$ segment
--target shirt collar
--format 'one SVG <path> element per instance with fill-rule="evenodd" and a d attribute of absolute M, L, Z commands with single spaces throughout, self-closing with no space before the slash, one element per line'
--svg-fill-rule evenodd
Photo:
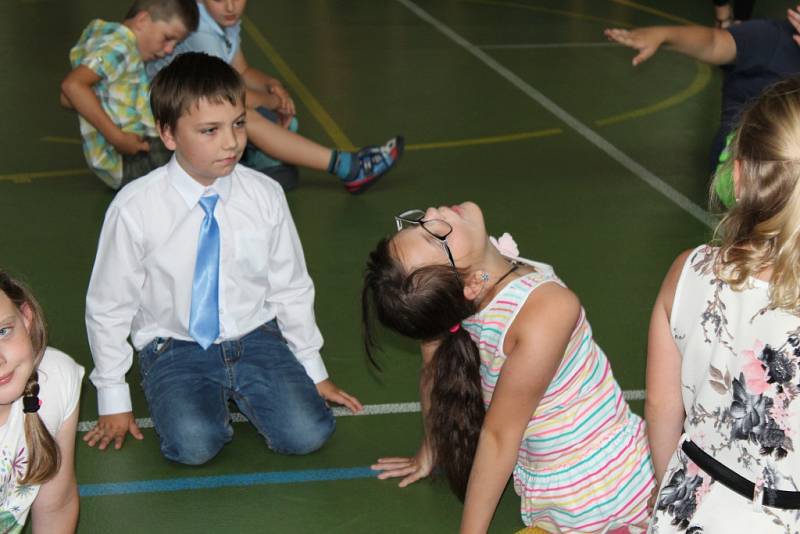
<path fill-rule="evenodd" d="M 227 176 L 217 178 L 214 183 L 207 187 L 200 184 L 185 171 L 178 162 L 174 154 L 167 165 L 167 171 L 168 181 L 177 191 L 186 203 L 188 208 L 191 209 L 198 203 L 201 197 L 205 195 L 207 191 L 215 193 L 219 195 L 221 201 L 224 203 L 229 199 L 232 182 L 232 174 Z"/>
<path fill-rule="evenodd" d="M 202 2 L 198 2 L 198 8 L 201 21 L 202 21 L 215 31 L 218 34 L 227 40 L 231 37 L 226 30 L 226 29 L 219 25 L 208 12 Z"/>

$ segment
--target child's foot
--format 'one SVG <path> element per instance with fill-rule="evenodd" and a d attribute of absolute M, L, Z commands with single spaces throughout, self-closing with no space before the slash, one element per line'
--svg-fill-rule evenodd
<path fill-rule="evenodd" d="M 404 150 L 404 139 L 401 135 L 391 139 L 382 146 L 371 146 L 363 148 L 354 154 L 347 154 L 351 157 L 350 168 L 346 176 L 340 176 L 347 190 L 353 194 L 360 194 L 386 174 L 390 169 L 394 167 Z M 340 157 L 345 154 L 341 153 Z"/>

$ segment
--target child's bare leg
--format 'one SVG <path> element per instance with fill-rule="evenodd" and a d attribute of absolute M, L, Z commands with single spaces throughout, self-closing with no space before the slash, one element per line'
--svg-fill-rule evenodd
<path fill-rule="evenodd" d="M 332 150 L 269 121 L 256 111 L 252 109 L 247 109 L 247 130 L 248 140 L 261 150 L 274 158 L 284 162 L 321 171 L 327 171 L 332 154 Z"/>

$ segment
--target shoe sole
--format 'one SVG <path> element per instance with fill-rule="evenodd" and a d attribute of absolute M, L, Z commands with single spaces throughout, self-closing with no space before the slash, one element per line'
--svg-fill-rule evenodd
<path fill-rule="evenodd" d="M 392 170 L 396 167 L 397 163 L 404 153 L 404 136 L 397 136 L 396 151 L 397 154 L 394 159 L 395 163 L 382 174 L 378 175 L 368 182 L 352 191 L 345 183 L 345 186 L 350 194 L 354 195 L 360 195 L 388 174 Z"/>

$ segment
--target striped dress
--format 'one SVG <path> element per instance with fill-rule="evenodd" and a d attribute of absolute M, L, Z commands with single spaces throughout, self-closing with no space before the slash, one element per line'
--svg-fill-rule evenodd
<path fill-rule="evenodd" d="M 630 532 L 641 532 L 648 519 L 646 504 L 654 485 L 651 463 L 643 421 L 630 410 L 612 374 L 607 358 L 594 341 L 589 323 L 583 309 L 559 367 L 527 426 L 513 473 L 515 491 L 520 495 L 522 520 L 526 525 L 539 527 L 551 532 L 609 532 L 628 525 Z M 530 294 L 542 284 L 552 282 L 564 286 L 549 265 L 527 261 L 536 271 L 509 282 L 479 313 L 461 322 L 479 348 L 484 402 L 488 410 L 506 356 L 502 350 L 505 334 Z"/>

